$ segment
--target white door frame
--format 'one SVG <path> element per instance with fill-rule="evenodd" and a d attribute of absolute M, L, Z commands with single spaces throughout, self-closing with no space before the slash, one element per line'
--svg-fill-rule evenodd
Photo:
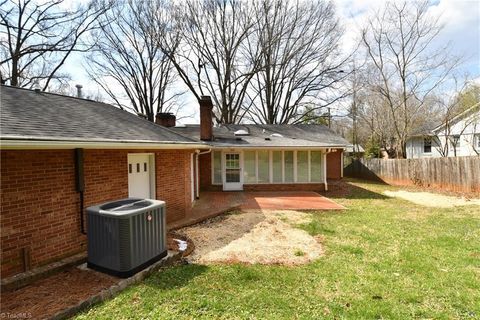
<path fill-rule="evenodd" d="M 223 151 L 222 154 L 222 172 L 223 190 L 226 191 L 239 191 L 243 190 L 243 181 L 244 183 L 243 174 L 243 153 L 244 152 L 235 150 L 233 151 Z M 239 178 L 240 181 L 237 183 L 232 183 L 226 182 L 226 155 L 229 154 L 238 154 L 239 156 L 239 165 L 240 169 Z"/>
<path fill-rule="evenodd" d="M 155 163 L 155 154 L 153 153 L 128 153 L 127 156 L 127 176 L 128 174 L 128 164 L 131 157 L 140 156 L 148 156 L 148 163 L 149 177 L 150 199 L 156 199 L 156 184 Z M 129 197 L 131 196 L 130 193 L 130 189 L 129 192 Z M 128 187 L 130 188 L 130 184 Z"/>

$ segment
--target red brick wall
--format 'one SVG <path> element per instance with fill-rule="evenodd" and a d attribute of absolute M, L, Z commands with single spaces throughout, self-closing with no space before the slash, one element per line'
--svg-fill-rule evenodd
<path fill-rule="evenodd" d="M 34 266 L 51 261 L 86 249 L 86 237 L 80 234 L 79 205 L 79 196 L 75 189 L 74 164 L 74 157 L 73 150 L 63 151 L 1 151 L 1 199 L 0 203 L 1 219 L 1 272 L 3 277 L 23 271 L 21 252 L 22 248 L 28 248 L 31 253 L 31 265 Z"/>
<path fill-rule="evenodd" d="M 75 190 L 74 150 L 21 151 L 1 151 L 1 196 L 0 201 L 1 223 L 1 265 L 2 277 L 8 276 L 23 271 L 21 252 L 22 248 L 29 248 L 31 256 L 31 266 L 35 267 L 84 250 L 86 246 L 86 237 L 80 233 L 79 204 L 79 195 Z M 127 154 L 137 152 L 150 152 L 146 150 L 138 151 L 130 150 L 84 150 L 85 192 L 85 207 L 103 202 L 128 196 Z M 155 154 L 156 164 L 156 197 L 167 202 L 167 221 L 172 222 L 185 216 L 191 207 L 190 162 L 190 154 L 194 151 L 174 150 L 150 151 Z"/>
<path fill-rule="evenodd" d="M 327 154 L 327 179 L 341 179 L 342 162 L 342 158 L 343 154 L 342 150 L 334 150 L 336 151 Z"/>
<path fill-rule="evenodd" d="M 129 151 L 123 150 L 84 150 L 84 164 L 85 186 L 85 207 L 116 199 L 128 197 L 127 155 Z"/>
<path fill-rule="evenodd" d="M 128 188 L 127 161 L 129 153 L 155 153 L 156 198 L 167 202 L 167 222 L 175 221 L 185 217 L 186 211 L 191 208 L 191 187 L 190 154 L 194 151 L 190 150 L 115 150 L 85 150 L 85 175 L 86 183 L 85 202 L 87 206 L 123 197 L 128 197 Z"/>
<path fill-rule="evenodd" d="M 166 201 L 167 205 L 167 222 L 172 222 L 184 218 L 188 212 L 192 205 L 191 182 L 191 153 L 194 151 L 180 150 L 164 150 L 155 154 L 156 166 L 156 191 L 157 199 Z"/>

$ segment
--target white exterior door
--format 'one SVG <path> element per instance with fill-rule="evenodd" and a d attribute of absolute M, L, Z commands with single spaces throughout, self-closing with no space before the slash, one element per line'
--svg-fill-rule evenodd
<path fill-rule="evenodd" d="M 224 166 L 223 179 L 223 190 L 230 191 L 239 190 L 243 190 L 243 180 L 241 164 L 242 163 L 241 158 L 241 153 L 235 152 L 228 152 L 223 155 Z"/>
<path fill-rule="evenodd" d="M 151 160 L 153 157 L 153 155 L 145 154 L 128 154 L 128 183 L 129 197 L 148 198 L 154 198 L 154 191 L 152 185 L 152 177 L 154 177 L 153 173 Z"/>

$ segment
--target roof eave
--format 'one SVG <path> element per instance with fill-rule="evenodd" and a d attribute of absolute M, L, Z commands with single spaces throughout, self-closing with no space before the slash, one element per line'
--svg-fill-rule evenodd
<path fill-rule="evenodd" d="M 469 115 L 470 112 L 480 107 L 480 102 L 479 102 L 470 107 L 459 114 L 453 117 L 449 122 L 453 124 L 457 123 L 455 122 L 459 120 L 460 120 L 464 117 Z M 440 131 L 446 127 L 446 125 L 447 124 L 443 123 L 433 129 L 432 130 L 433 133 L 438 133 L 436 132 Z"/>
<path fill-rule="evenodd" d="M 207 149 L 211 147 L 203 143 L 193 142 L 156 141 L 142 140 L 112 140 L 90 139 L 60 139 L 24 137 L 0 137 L 0 149 L 4 150 L 7 149 L 72 149 L 76 148 L 99 149 Z"/>
<path fill-rule="evenodd" d="M 262 145 L 264 146 L 246 145 L 226 145 L 222 146 L 216 145 L 210 145 L 212 150 L 225 149 L 263 149 L 292 150 L 302 150 L 325 149 L 346 149 L 347 145 L 332 145 L 312 146 L 268 146 Z"/>

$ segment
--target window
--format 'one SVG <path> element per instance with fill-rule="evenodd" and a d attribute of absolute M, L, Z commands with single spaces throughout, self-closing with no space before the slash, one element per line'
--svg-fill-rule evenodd
<path fill-rule="evenodd" d="M 456 149 L 460 148 L 460 135 L 454 135 L 450 136 L 450 141 L 452 148 L 456 148 Z"/>
<path fill-rule="evenodd" d="M 423 152 L 426 153 L 431 153 L 432 147 L 432 138 L 430 137 L 425 137 L 423 140 Z"/>
<path fill-rule="evenodd" d="M 323 178 L 322 157 L 322 153 L 319 151 L 311 151 L 310 159 L 311 161 L 310 167 L 311 169 L 311 182 L 323 182 Z"/>
<path fill-rule="evenodd" d="M 309 167 L 308 162 L 308 151 L 297 151 L 297 182 L 309 182 L 309 176 L 308 171 Z"/>
<path fill-rule="evenodd" d="M 258 159 L 258 183 L 269 183 L 270 180 L 269 175 L 270 177 L 269 164 L 269 151 L 258 151 L 257 155 Z"/>
<path fill-rule="evenodd" d="M 283 181 L 282 172 L 282 159 L 282 152 L 280 151 L 273 151 L 272 154 L 272 182 L 275 183 L 280 183 Z"/>
<path fill-rule="evenodd" d="M 221 152 L 219 151 L 214 151 L 212 156 L 213 158 L 213 183 L 216 184 L 221 184 L 222 182 L 222 174 L 221 157 Z"/>
<path fill-rule="evenodd" d="M 225 179 L 226 183 L 233 182 L 237 183 L 241 181 L 240 178 L 240 155 L 237 153 L 227 153 L 225 156 Z"/>
<path fill-rule="evenodd" d="M 321 151 L 310 151 L 306 150 L 290 151 L 247 150 L 243 152 L 243 181 L 245 184 L 268 183 L 322 183 L 324 180 L 324 153 Z M 229 159 L 226 159 L 226 171 L 230 165 Z M 220 178 L 218 183 L 222 183 Z M 217 155 L 214 154 L 214 160 Z"/>
<path fill-rule="evenodd" d="M 244 183 L 255 183 L 257 182 L 256 175 L 256 152 L 254 151 L 245 151 L 244 154 Z"/>
<path fill-rule="evenodd" d="M 284 174 L 285 174 L 284 178 L 284 182 L 294 182 L 294 152 L 292 151 L 284 151 Z"/>

